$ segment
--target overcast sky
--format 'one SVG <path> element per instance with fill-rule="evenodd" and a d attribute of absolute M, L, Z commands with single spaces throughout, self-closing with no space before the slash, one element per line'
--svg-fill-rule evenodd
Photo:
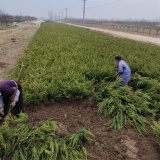
<path fill-rule="evenodd" d="M 86 18 L 97 19 L 133 19 L 135 20 L 140 19 L 155 20 L 160 19 L 160 0 L 87 0 L 86 3 Z M 83 0 L 0 0 L 0 9 L 4 10 L 7 13 L 15 15 L 21 15 L 19 14 L 26 15 L 35 16 L 39 18 L 41 17 L 48 18 L 48 11 L 53 11 L 53 14 L 59 16 L 59 12 L 61 17 L 65 17 L 66 13 L 66 8 L 68 8 L 68 17 L 82 18 L 83 12 Z"/>

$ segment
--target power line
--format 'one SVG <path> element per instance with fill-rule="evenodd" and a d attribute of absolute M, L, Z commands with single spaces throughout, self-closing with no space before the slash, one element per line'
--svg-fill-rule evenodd
<path fill-rule="evenodd" d="M 111 5 L 120 1 L 121 1 L 123 0 L 118 0 L 108 3 L 101 5 L 93 7 L 87 8 L 85 8 L 85 1 L 88 1 L 86 0 L 81 0 L 84 1 L 83 10 L 83 26 L 84 28 L 85 18 L 85 11 L 91 9 L 95 8 L 102 7 L 106 6 Z M 72 6 L 73 7 L 76 3 L 77 5 L 77 3 L 79 0 L 75 2 Z M 78 11 L 76 12 L 82 11 L 82 9 Z M 70 6 L 69 8 L 71 8 Z"/>
<path fill-rule="evenodd" d="M 90 9 L 101 7 L 102 7 L 116 3 L 122 0 L 118 0 L 105 4 L 102 5 L 89 8 L 86 8 L 87 10 Z"/>
<path fill-rule="evenodd" d="M 118 2 L 123 0 L 117 0 L 106 4 L 105 4 L 93 7 L 87 8 L 85 9 L 87 10 L 95 8 L 107 6 Z M 78 10 L 78 12 L 83 10 L 81 9 L 82 10 Z"/>
<path fill-rule="evenodd" d="M 78 1 L 79 3 L 79 0 L 78 0 L 74 3 L 74 4 L 67 8 L 69 9 L 76 5 Z"/>

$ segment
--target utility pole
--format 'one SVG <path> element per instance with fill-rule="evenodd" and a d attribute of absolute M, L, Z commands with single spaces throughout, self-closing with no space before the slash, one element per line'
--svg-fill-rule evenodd
<path fill-rule="evenodd" d="M 61 18 L 63 21 L 63 10 L 62 13 L 62 18 Z"/>
<path fill-rule="evenodd" d="M 67 22 L 67 7 L 66 9 L 66 24 Z"/>
<path fill-rule="evenodd" d="M 59 12 L 59 22 L 60 20 L 60 10 Z"/>
<path fill-rule="evenodd" d="M 85 24 L 85 1 L 87 0 L 82 0 L 84 1 L 83 10 L 83 28 Z"/>
<path fill-rule="evenodd" d="M 55 21 L 57 21 L 57 13 L 55 13 Z"/>

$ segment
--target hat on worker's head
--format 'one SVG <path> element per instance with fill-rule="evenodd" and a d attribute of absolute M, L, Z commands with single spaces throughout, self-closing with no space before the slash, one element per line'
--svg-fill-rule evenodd
<path fill-rule="evenodd" d="M 118 56 L 115 56 L 115 60 L 121 60 L 121 56 L 120 55 L 116 55 Z"/>

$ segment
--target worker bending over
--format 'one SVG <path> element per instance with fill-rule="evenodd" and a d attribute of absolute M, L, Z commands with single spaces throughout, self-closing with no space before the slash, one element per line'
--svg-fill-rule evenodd
<path fill-rule="evenodd" d="M 122 78 L 122 82 L 121 80 L 120 85 L 121 86 L 129 85 L 128 84 L 130 78 L 131 72 L 131 70 L 127 63 L 123 60 L 121 60 L 121 56 L 117 55 L 116 57 L 115 55 L 115 61 L 119 64 L 117 65 L 118 69 L 117 75 L 120 75 L 120 78 Z"/>
<path fill-rule="evenodd" d="M 1 81 L 0 84 L 0 120 L 4 118 L 4 117 L 7 113 L 8 109 L 8 106 L 11 96 L 15 94 L 14 93 L 16 88 L 17 83 L 15 81 L 11 80 L 4 80 L 6 81 Z M 20 84 L 19 84 L 14 100 L 15 101 L 11 103 L 13 109 L 13 113 L 16 115 L 20 113 L 22 110 L 23 112 L 23 104 L 22 89 Z"/>

